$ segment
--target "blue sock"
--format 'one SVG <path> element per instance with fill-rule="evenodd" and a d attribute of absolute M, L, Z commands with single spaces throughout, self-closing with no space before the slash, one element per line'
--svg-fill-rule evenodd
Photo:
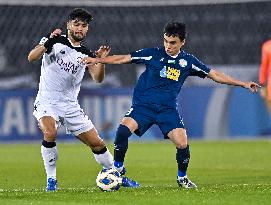
<path fill-rule="evenodd" d="M 115 160 L 114 165 L 117 169 L 118 168 L 122 167 L 124 163 L 122 162 L 116 162 Z"/>
<path fill-rule="evenodd" d="M 186 176 L 186 172 L 182 172 L 178 170 L 178 177 L 182 177 Z"/>

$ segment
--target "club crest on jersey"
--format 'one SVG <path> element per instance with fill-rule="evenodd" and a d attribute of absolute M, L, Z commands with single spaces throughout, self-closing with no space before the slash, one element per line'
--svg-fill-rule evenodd
<path fill-rule="evenodd" d="M 83 56 L 78 56 L 76 60 L 77 63 L 83 66 L 84 66 L 86 65 L 82 62 Z"/>
<path fill-rule="evenodd" d="M 180 59 L 179 61 L 179 65 L 182 67 L 186 67 L 187 65 L 187 61 L 184 59 Z"/>
<path fill-rule="evenodd" d="M 160 77 L 166 78 L 171 80 L 178 81 L 180 74 L 180 70 L 173 68 L 165 66 L 164 66 L 162 70 L 160 72 Z"/>

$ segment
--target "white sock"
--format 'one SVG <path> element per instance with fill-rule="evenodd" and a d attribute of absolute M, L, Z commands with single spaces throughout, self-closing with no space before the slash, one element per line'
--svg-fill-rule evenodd
<path fill-rule="evenodd" d="M 52 148 L 47 148 L 42 145 L 41 148 L 41 152 L 44 163 L 44 165 L 47 177 L 47 181 L 50 178 L 56 179 L 56 161 L 58 157 L 58 153 L 57 148 L 56 146 Z"/>
<path fill-rule="evenodd" d="M 187 175 L 186 175 L 182 177 L 178 176 L 179 181 L 181 179 L 187 178 Z"/>
<path fill-rule="evenodd" d="M 113 167 L 113 157 L 109 151 L 108 149 L 105 153 L 101 154 L 94 154 L 94 157 L 97 162 L 105 168 L 108 169 Z"/>
<path fill-rule="evenodd" d="M 113 166 L 115 167 L 113 168 L 119 172 L 121 172 L 123 170 L 124 166 L 118 167 Z"/>
<path fill-rule="evenodd" d="M 114 162 L 114 168 L 119 172 L 121 172 L 122 171 L 124 167 L 124 163 L 122 162 L 123 163 L 119 162 Z"/>

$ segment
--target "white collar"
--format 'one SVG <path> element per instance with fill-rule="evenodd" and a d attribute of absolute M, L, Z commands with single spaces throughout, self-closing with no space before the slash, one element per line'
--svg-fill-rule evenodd
<path fill-rule="evenodd" d="M 178 50 L 180 51 L 175 55 L 174 56 L 168 55 L 173 58 L 177 58 L 177 57 L 180 53 L 182 51 Z"/>

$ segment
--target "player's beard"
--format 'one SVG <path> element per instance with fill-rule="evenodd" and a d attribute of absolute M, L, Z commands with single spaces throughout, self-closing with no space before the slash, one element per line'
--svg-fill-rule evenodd
<path fill-rule="evenodd" d="M 85 35 L 84 34 L 81 36 L 75 34 L 75 32 L 71 31 L 70 30 L 70 34 L 73 39 L 77 42 L 80 42 L 84 39 Z"/>

